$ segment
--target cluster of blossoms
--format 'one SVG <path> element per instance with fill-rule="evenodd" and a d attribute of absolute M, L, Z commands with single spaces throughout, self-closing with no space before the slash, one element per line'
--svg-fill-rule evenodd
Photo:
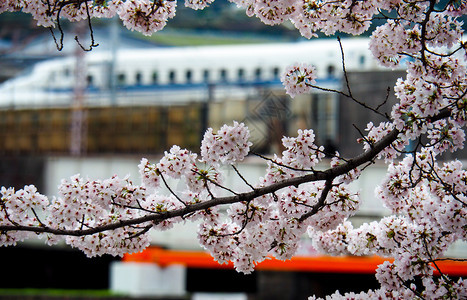
<path fill-rule="evenodd" d="M 15 192 L 13 188 L 8 188 L 2 187 L 0 191 L 0 224 L 8 224 L 30 226 L 40 226 L 41 224 L 36 213 L 45 209 L 49 203 L 47 197 L 40 195 L 37 191 L 36 187 L 30 185 L 24 187 L 24 189 Z M 23 240 L 31 237 L 32 235 L 27 232 L 6 232 L 0 235 L 0 244 L 6 246 L 15 245 L 18 240 Z"/>
<path fill-rule="evenodd" d="M 285 87 L 286 91 L 291 97 L 295 97 L 297 95 L 309 92 L 312 87 L 312 85 L 316 83 L 315 79 L 317 78 L 314 67 L 310 65 L 304 64 L 296 64 L 288 67 L 281 78 L 282 83 Z"/>
<path fill-rule="evenodd" d="M 175 16 L 176 1 L 169 1 L 171 0 L 163 1 L 139 0 L 127 0 L 122 4 L 117 12 L 125 27 L 129 29 L 138 31 L 146 35 L 150 35 L 157 31 L 158 31 L 165 27 L 167 20 Z"/>
<path fill-rule="evenodd" d="M 108 254 L 117 255 L 140 251 L 149 245 L 148 229 L 167 230 L 180 221 L 190 219 L 202 219 L 199 231 L 199 241 L 221 263 L 231 260 L 239 271 L 247 273 L 253 271 L 255 265 L 271 254 L 279 259 L 290 259 L 296 251 L 301 237 L 310 226 L 320 231 L 334 228 L 343 220 L 354 214 L 358 207 L 358 198 L 343 182 L 326 189 L 321 182 L 313 182 L 297 187 L 287 187 L 277 192 L 277 202 L 274 195 L 266 194 L 251 201 L 238 202 L 231 205 L 224 221 L 215 208 L 195 211 L 184 218 L 180 214 L 166 219 L 164 214 L 180 211 L 190 206 L 215 200 L 216 187 L 220 186 L 219 173 L 212 171 L 213 167 L 205 162 L 209 156 L 203 155 L 202 161 L 196 161 L 196 155 L 185 149 L 174 146 L 154 165 L 143 159 L 139 165 L 142 185 L 135 185 L 127 178 L 113 177 L 102 181 L 85 179 L 77 175 L 62 181 L 59 187 L 59 194 L 56 198 L 48 199 L 30 186 L 16 192 L 12 189 L 2 189 L 1 226 L 14 226 L 37 227 L 44 229 L 44 233 L 38 233 L 51 245 L 61 240 L 63 235 L 66 243 L 81 250 L 89 256 Z M 288 169 L 290 178 L 310 171 L 324 156 L 322 147 L 314 145 L 314 133 L 310 130 L 299 130 L 297 138 L 283 138 L 284 150 L 281 162 L 270 163 L 283 168 L 285 163 L 297 168 Z M 206 150 L 222 145 L 221 156 L 211 163 L 219 164 L 219 160 L 227 154 L 226 165 L 241 160 L 246 153 L 231 156 L 239 146 L 229 140 L 233 131 L 240 137 L 249 137 L 247 126 L 235 122 L 233 126 L 223 126 L 216 135 L 209 129 L 203 141 Z M 3 245 L 10 245 L 26 238 L 34 237 L 37 233 L 25 231 L 8 231 L 2 235 Z M 170 195 L 165 195 L 159 191 L 163 187 L 169 188 L 166 178 L 185 180 L 188 190 L 182 192 L 170 190 Z M 120 223 L 129 223 L 107 230 L 94 230 Z M 319 213 L 303 218 L 315 206 Z M 256 188 L 266 187 L 269 183 L 263 179 Z M 277 175 L 272 169 L 268 169 L 269 179 Z M 247 140 L 238 139 L 239 142 L 249 144 Z M 207 165 L 207 172 L 200 168 Z"/>
<path fill-rule="evenodd" d="M 442 298 L 459 299 L 467 296 L 467 280 L 454 281 L 443 275 L 437 279 L 433 278 L 434 270 L 433 264 L 443 258 L 443 254 L 453 242 L 459 239 L 465 240 L 467 233 L 467 208 L 465 204 L 465 197 L 467 173 L 462 167 L 462 163 L 456 160 L 440 166 L 434 161 L 435 153 L 426 150 L 415 157 L 408 156 L 398 163 L 390 165 L 387 175 L 382 184 L 376 191 L 377 196 L 395 215 L 355 228 L 347 220 L 331 231 L 308 230 L 317 249 L 336 255 L 375 255 L 394 258 L 393 262 L 387 261 L 378 267 L 376 276 L 381 284 L 381 289 L 359 294 L 334 294 L 332 299 L 364 299 L 375 296 L 385 299 L 409 298 L 438 299 Z M 416 277 L 422 278 L 421 287 L 412 283 Z"/>
<path fill-rule="evenodd" d="M 109 18 L 113 17 L 116 13 L 120 5 L 124 2 L 120 0 L 111 0 L 106 2 L 106 5 L 97 5 L 95 2 L 86 4 L 82 3 L 64 6 L 60 12 L 60 16 L 74 22 L 89 18 L 88 17 L 88 13 L 90 17 L 103 18 Z M 55 26 L 53 18 L 43 18 L 42 20 L 47 22 L 49 24 L 45 27 Z M 60 6 L 59 1 L 55 1 L 54 5 Z M 58 12 L 54 11 L 55 19 Z M 36 21 L 40 22 L 41 18 Z M 47 10 L 46 13 L 50 13 Z"/>
<path fill-rule="evenodd" d="M 67 180 L 63 180 L 59 187 L 59 196 L 50 199 L 38 193 L 34 186 L 28 186 L 15 192 L 12 188 L 8 189 L 2 188 L 0 201 L 2 205 L 0 216 L 0 225 L 27 226 L 45 228 L 51 228 L 51 232 L 38 235 L 44 237 L 48 244 L 54 244 L 63 239 L 62 231 L 85 230 L 91 230 L 96 227 L 108 225 L 118 220 L 139 218 L 142 212 L 131 208 L 137 206 L 146 201 L 145 196 L 146 192 L 143 187 L 133 185 L 129 180 L 115 177 L 102 181 L 94 181 L 86 180 L 77 175 Z M 146 232 L 143 232 L 144 227 L 152 225 L 141 223 L 135 226 L 120 227 L 115 230 L 80 236 L 67 235 L 65 239 L 66 243 L 78 248 L 89 256 L 101 255 L 105 253 L 116 255 L 140 251 L 149 245 L 149 238 Z M 23 240 L 37 235 L 34 231 L 12 231 L 1 234 L 2 245 L 13 245 Z"/>
<path fill-rule="evenodd" d="M 465 57 L 462 63 L 462 58 L 452 57 L 437 57 L 428 53 L 425 57 L 430 60 L 430 65 L 426 66 L 422 61 L 417 61 L 409 64 L 407 78 L 398 80 L 395 87 L 396 96 L 399 98 L 400 102 L 393 107 L 392 116 L 394 120 L 395 127 L 406 135 L 408 139 L 413 139 L 433 128 L 433 123 L 424 121 L 427 119 L 434 116 L 446 108 L 457 105 L 465 101 L 465 91 L 467 90 Z M 453 131 L 465 124 L 463 113 L 459 115 L 454 115 L 450 118 Z"/>
<path fill-rule="evenodd" d="M 202 9 L 203 9 L 213 2 L 215 0 L 185 0 L 185 6 L 191 8 L 195 10 Z"/>
<path fill-rule="evenodd" d="M 251 146 L 248 128 L 240 123 L 222 127 L 219 131 L 208 130 L 203 138 L 199 162 L 196 154 L 174 145 L 156 165 L 143 158 L 139 166 L 142 184 L 136 186 L 127 178 L 114 177 L 101 181 L 92 181 L 76 176 L 61 183 L 58 198 L 47 199 L 32 186 L 16 191 L 11 188 L 2 188 L 0 202 L 0 243 L 5 246 L 39 235 L 52 245 L 64 236 L 67 243 L 82 250 L 90 256 L 108 253 L 115 255 L 143 250 L 149 243 L 149 229 L 165 230 L 184 220 L 201 220 L 198 235 L 199 242 L 221 263 L 233 261 L 237 270 L 247 273 L 270 255 L 278 259 L 289 259 L 295 254 L 300 239 L 307 231 L 317 249 L 336 255 L 376 255 L 395 258 L 377 267 L 376 276 L 381 285 L 380 289 L 367 292 L 329 295 L 328 299 L 412 299 L 467 298 L 467 283 L 464 279 L 454 280 L 445 275 L 434 278 L 434 267 L 454 242 L 467 239 L 467 173 L 458 159 L 440 165 L 437 160 L 447 151 L 463 149 L 467 116 L 467 50 L 459 17 L 467 13 L 467 1 L 373 0 L 366 1 L 304 0 L 230 0 L 270 26 L 290 20 L 305 38 L 309 38 L 321 32 L 329 36 L 338 32 L 360 34 L 369 28 L 375 15 L 387 20 L 371 33 L 369 48 L 380 65 L 391 68 L 405 65 L 408 75 L 397 80 L 394 90 L 398 100 L 386 121 L 376 125 L 368 123 L 366 136 L 360 139 L 364 153 L 352 159 L 344 159 L 337 153 L 332 157 L 330 170 L 318 171 L 316 165 L 324 159 L 324 148 L 316 145 L 313 130 L 299 130 L 297 137 L 284 137 L 282 141 L 285 151 L 268 160 L 265 175 L 253 186 L 242 177 L 251 192 L 237 193 L 222 185 L 221 165 L 229 167 L 245 158 Z M 75 21 L 90 17 L 112 17 L 117 13 L 127 28 L 149 34 L 161 29 L 175 14 L 176 0 L 110 0 L 106 1 L 24 0 L 7 0 L 0 3 L 0 12 L 21 10 L 32 15 L 40 26 L 52 27 L 62 17 Z M 351 191 L 348 184 L 357 179 L 364 165 L 383 158 L 388 165 L 387 173 L 375 195 L 394 215 L 354 228 L 349 219 L 359 208 L 359 194 Z M 293 97 L 310 91 L 316 83 L 316 69 L 308 64 L 297 64 L 287 68 L 281 78 L 287 93 Z M 213 0 L 186 0 L 185 5 L 198 10 L 208 6 Z M 167 178 L 183 181 L 187 189 L 173 192 Z M 217 206 L 228 203 L 227 212 L 223 215 Z M 225 192 L 233 193 L 231 197 L 223 196 Z"/>
<path fill-rule="evenodd" d="M 281 161 L 286 165 L 293 168 L 302 169 L 308 169 L 312 168 L 317 165 L 319 161 L 323 159 L 325 155 L 323 146 L 318 146 L 314 144 L 315 138 L 314 132 L 311 130 L 305 130 L 299 129 L 298 132 L 297 137 L 284 137 L 281 142 L 286 149 L 282 154 L 283 154 Z"/>
<path fill-rule="evenodd" d="M 253 145 L 249 141 L 250 134 L 248 128 L 243 123 L 239 123 L 235 121 L 233 126 L 229 126 L 225 125 L 219 129 L 217 133 L 213 133 L 212 127 L 208 129 L 205 134 L 201 146 L 201 153 L 202 161 L 210 165 L 231 164 L 238 161 L 242 161 L 249 152 L 250 146 Z"/>
<path fill-rule="evenodd" d="M 38 0 L 29 1 L 21 0 L 9 0 L 0 2 L 0 13 L 6 11 L 21 11 L 31 14 L 39 26 L 50 27 L 55 27 L 62 17 L 72 21 L 77 21 L 90 18 L 111 18 L 118 15 L 128 29 L 138 31 L 146 35 L 150 35 L 166 26 L 167 20 L 175 16 L 176 6 L 176 0 L 170 0 L 155 1 L 149 0 L 114 0 L 92 1 L 77 1 L 51 0 L 46 1 Z M 192 3 L 193 7 L 202 8 L 205 1 L 187 1 L 187 3 Z"/>
<path fill-rule="evenodd" d="M 267 162 L 268 166 L 264 177 L 259 180 L 262 185 L 267 185 L 279 182 L 302 175 L 306 172 L 311 171 L 325 156 L 324 147 L 315 144 L 315 135 L 313 130 L 303 130 L 299 129 L 298 132 L 297 137 L 283 137 L 282 144 L 285 149 L 280 157 L 275 154 L 271 160 Z"/>
<path fill-rule="evenodd" d="M 410 27 L 407 29 L 405 25 L 409 22 L 397 22 L 390 19 L 387 23 L 379 27 L 372 33 L 370 46 L 370 50 L 382 65 L 389 67 L 395 67 L 401 62 L 403 53 L 408 54 L 414 54 L 421 50 L 421 38 L 420 29 L 416 27 L 414 28 Z"/>
<path fill-rule="evenodd" d="M 341 31 L 352 34 L 360 34 L 369 28 L 373 15 L 378 13 L 378 8 L 379 2 L 375 1 L 337 1 L 327 0 L 323 1 L 311 0 L 289 0 L 285 1 L 279 0 L 230 0 L 246 10 L 248 16 L 256 16 L 264 23 L 270 25 L 275 25 L 280 24 L 287 20 L 291 21 L 304 37 L 310 38 L 316 36 L 316 32 L 321 31 L 327 35 L 332 35 L 337 31 Z"/>
<path fill-rule="evenodd" d="M 321 31 L 327 35 L 331 35 L 338 31 L 340 31 L 351 34 L 360 34 L 368 29 L 371 24 L 371 20 L 374 14 L 378 13 L 378 6 L 380 3 L 376 1 L 326 1 L 307 0 L 303 1 L 297 1 L 297 13 L 291 17 L 291 20 L 302 35 L 308 38 L 315 36 L 317 31 Z"/>
<path fill-rule="evenodd" d="M 312 182 L 296 187 L 287 187 L 278 191 L 274 195 L 267 194 L 250 201 L 245 201 L 233 204 L 228 210 L 226 220 L 215 219 L 211 218 L 201 224 L 198 236 L 200 243 L 221 263 L 232 260 L 237 270 L 246 273 L 252 272 L 256 264 L 266 259 L 269 254 L 278 259 L 290 259 L 297 251 L 300 239 L 309 227 L 318 230 L 326 230 L 334 228 L 341 222 L 355 213 L 359 206 L 358 194 L 351 192 L 347 184 L 353 181 L 349 179 L 346 183 L 341 182 L 332 186 L 327 192 L 323 182 Z M 269 161 L 265 176 L 261 179 L 256 188 L 261 188 L 309 173 L 324 157 L 324 147 L 313 144 L 315 136 L 312 130 L 298 130 L 297 137 L 283 137 L 282 142 L 285 149 L 280 157 L 275 156 L 273 160 Z M 318 213 L 307 215 L 314 208 Z"/>
<path fill-rule="evenodd" d="M 327 35 L 331 35 L 339 31 L 350 34 L 357 35 L 362 33 L 369 29 L 373 17 L 382 10 L 391 11 L 396 11 L 400 16 L 397 23 L 412 22 L 421 22 L 425 11 L 430 8 L 429 1 L 352 1 L 310 0 L 229 0 L 245 10 L 248 16 L 256 16 L 267 25 L 276 25 L 290 20 L 304 37 L 311 38 L 319 31 Z M 117 13 L 127 28 L 149 34 L 156 32 L 164 27 L 168 19 L 174 17 L 176 0 L 118 0 L 96 1 L 79 1 L 73 2 L 61 0 L 40 1 L 36 0 L 7 0 L 0 3 L 0 13 L 4 11 L 21 11 L 32 14 L 40 26 L 50 27 L 55 25 L 59 17 L 64 17 L 74 21 L 90 17 L 101 17 L 110 18 Z M 462 1 L 450 1 L 445 8 L 446 14 L 435 13 L 426 25 L 431 30 L 427 40 L 436 43 L 444 44 L 454 41 L 444 38 L 452 32 L 452 27 L 460 25 L 452 18 L 463 14 L 466 6 Z M 215 0 L 185 0 L 185 6 L 195 9 L 203 9 Z M 397 28 L 392 34 L 393 40 L 414 38 Z M 398 47 L 387 39 L 393 49 Z M 392 22 L 388 29 L 395 26 L 396 22 Z M 402 36 L 395 36 L 401 32 Z"/>
<path fill-rule="evenodd" d="M 119 255 L 140 251 L 149 245 L 148 229 L 166 230 L 184 219 L 180 217 L 163 218 L 133 223 L 129 221 L 150 216 L 159 216 L 171 211 L 175 211 L 213 197 L 216 189 L 221 183 L 221 176 L 214 166 L 207 165 L 206 171 L 197 165 L 197 155 L 174 145 L 160 160 L 156 165 L 143 158 L 139 166 L 142 185 L 135 185 L 127 178 L 114 177 L 104 180 L 89 180 L 76 175 L 67 180 L 62 180 L 59 189 L 59 195 L 51 199 L 39 194 L 34 186 L 28 186 L 15 192 L 13 188 L 2 188 L 0 202 L 0 226 L 40 227 L 46 231 L 6 231 L 0 235 L 2 245 L 14 245 L 19 241 L 39 235 L 45 238 L 48 244 L 58 243 L 64 235 L 66 243 L 83 251 L 89 256 L 106 254 Z M 235 122 L 233 126 L 223 126 L 215 139 L 211 140 L 212 134 L 207 134 L 203 142 L 204 147 L 216 149 L 216 144 L 222 144 L 224 162 L 229 163 L 242 160 L 248 151 L 245 147 L 249 145 L 248 139 L 249 133 L 245 124 Z M 167 178 L 185 180 L 188 189 L 177 195 L 169 188 Z M 194 212 L 190 215 L 191 219 L 214 214 L 213 208 L 198 213 Z M 129 222 L 128 226 L 117 226 L 108 230 L 94 230 L 118 222 Z M 170 190 L 171 194 L 165 195 L 159 191 L 164 186 Z M 244 139 L 238 138 L 240 145 L 232 142 L 236 136 L 244 135 Z M 210 155 L 208 149 L 204 156 L 205 160 Z M 211 163 L 218 165 L 217 159 Z"/>

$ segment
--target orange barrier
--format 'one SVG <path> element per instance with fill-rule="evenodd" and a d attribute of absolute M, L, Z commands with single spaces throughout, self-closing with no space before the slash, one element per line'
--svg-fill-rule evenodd
<path fill-rule="evenodd" d="M 291 259 L 286 261 L 277 260 L 272 257 L 258 264 L 256 268 L 258 270 L 293 271 L 336 273 L 349 273 L 370 274 L 374 274 L 378 265 L 383 263 L 386 259 L 377 256 L 365 257 L 354 257 L 350 256 L 342 257 L 320 256 L 296 256 Z M 132 254 L 128 254 L 123 257 L 123 261 L 128 262 L 139 262 L 156 263 L 161 266 L 165 266 L 173 264 L 181 264 L 191 268 L 234 268 L 232 263 L 222 265 L 215 261 L 209 253 L 200 251 L 191 251 L 169 250 L 163 249 L 156 247 L 149 247 L 143 252 Z M 467 262 L 455 261 L 441 261 L 436 263 L 443 273 L 453 276 L 467 276 Z"/>

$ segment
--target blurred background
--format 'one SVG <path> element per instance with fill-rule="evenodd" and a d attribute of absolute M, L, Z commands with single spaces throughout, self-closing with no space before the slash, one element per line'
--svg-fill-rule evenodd
<path fill-rule="evenodd" d="M 174 144 L 198 152 L 203 133 L 209 127 L 218 128 L 235 120 L 245 122 L 252 132 L 253 151 L 265 155 L 280 153 L 282 135 L 295 136 L 297 129 L 314 128 L 318 143 L 330 152 L 339 151 L 345 158 L 358 154 L 362 148 L 356 141 L 364 130 L 368 121 L 381 122 L 379 116 L 336 94 L 315 90 L 292 100 L 284 92 L 280 77 L 285 67 L 295 62 L 307 62 L 316 65 L 319 76 L 317 84 L 328 89 L 345 90 L 339 44 L 334 37 L 308 41 L 301 38 L 291 24 L 269 27 L 227 2 L 218 1 L 203 11 L 188 10 L 179 2 L 176 16 L 163 31 L 147 37 L 122 27 L 119 20 L 92 20 L 92 35 L 99 46 L 88 52 L 82 50 L 75 41 L 75 35 L 85 48 L 91 44 L 91 33 L 86 22 L 70 24 L 63 20 L 63 50 L 59 51 L 49 30 L 36 26 L 28 15 L 17 13 L 0 13 L 0 186 L 20 188 L 32 183 L 46 196 L 56 195 L 60 180 L 79 173 L 90 178 L 130 175 L 134 182 L 139 182 L 137 166 L 142 156 L 155 163 Z M 45 247 L 41 241 L 26 242 L 14 247 L 0 248 L 3 271 L 0 275 L 0 298 L 61 298 L 130 297 L 168 299 L 303 299 L 310 295 L 324 296 L 338 289 L 342 292 L 364 290 L 377 287 L 373 271 L 382 260 L 378 258 L 328 257 L 319 255 L 313 248 L 310 240 L 304 237 L 297 258 L 287 262 L 268 261 L 259 265 L 257 271 L 250 275 L 237 274 L 230 265 L 220 266 L 199 247 L 196 237 L 196 224 L 186 224 L 169 231 L 153 233 L 151 247 L 143 253 L 119 258 L 108 256 L 89 259 L 83 254 L 65 246 Z M 375 107 L 381 104 L 384 111 L 389 111 L 395 100 L 391 91 L 396 79 L 405 75 L 403 70 L 388 72 L 377 66 L 370 56 L 365 37 L 357 39 L 342 36 L 349 81 L 355 97 Z M 374 164 L 355 185 L 364 199 L 362 209 L 352 220 L 355 225 L 378 219 L 388 213 L 373 197 L 373 190 L 385 172 L 384 165 Z M 251 183 L 264 174 L 265 162 L 251 155 L 237 167 Z M 233 172 L 227 172 L 226 185 L 240 191 L 246 188 Z M 450 250 L 450 256 L 467 257 L 467 248 L 460 244 Z M 453 276 L 465 276 L 466 270 L 455 264 L 447 266 Z M 54 30 L 55 40 L 59 40 L 62 33 Z M 465 159 L 464 151 L 456 154 L 456 158 Z"/>

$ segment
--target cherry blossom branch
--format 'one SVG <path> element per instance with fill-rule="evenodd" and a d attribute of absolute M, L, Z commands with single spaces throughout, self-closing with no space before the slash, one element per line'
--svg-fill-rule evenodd
<path fill-rule="evenodd" d="M 328 179 L 325 181 L 325 185 L 321 193 L 320 197 L 318 201 L 312 208 L 312 210 L 302 215 L 299 219 L 300 223 L 304 221 L 308 218 L 317 213 L 325 204 L 326 198 L 332 187 L 332 179 Z"/>
<path fill-rule="evenodd" d="M 227 197 L 215 197 L 211 193 L 212 199 L 193 204 L 188 204 L 183 208 L 144 216 L 138 218 L 123 220 L 108 224 L 96 226 L 95 228 L 74 230 L 61 229 L 59 228 L 26 226 L 22 225 L 0 225 L 0 231 L 26 231 L 40 233 L 49 233 L 59 235 L 82 236 L 87 235 L 91 235 L 96 233 L 151 221 L 157 223 L 171 218 L 180 217 L 188 214 L 224 204 L 230 204 L 238 202 L 249 201 L 264 195 L 273 193 L 283 188 L 291 186 L 296 186 L 308 182 L 324 180 L 330 182 L 338 176 L 343 175 L 355 168 L 371 160 L 386 147 L 396 140 L 399 133 L 397 130 L 393 130 L 381 140 L 374 144 L 373 148 L 367 151 L 343 164 L 324 171 L 316 171 L 313 173 L 298 177 L 292 178 L 263 187 L 258 188 L 253 191 Z M 329 182 L 325 185 L 320 201 L 324 201 L 325 196 L 331 187 Z M 301 219 L 303 220 L 312 215 L 310 213 L 305 215 Z M 319 207 L 315 207 L 317 212 Z"/>
<path fill-rule="evenodd" d="M 10 216 L 7 208 L 6 207 L 4 202 L 0 200 L 1 202 L 0 203 L 2 207 L 1 207 L 5 214 L 6 219 L 15 226 L 20 226 L 20 224 L 12 220 Z M 0 230 L 1 232 L 1 228 Z"/>
<path fill-rule="evenodd" d="M 238 195 L 238 193 L 229 188 L 225 186 L 220 184 L 214 180 L 210 178 L 206 172 L 200 171 L 193 169 L 191 171 L 197 174 L 203 179 L 205 186 L 212 198 L 216 198 L 215 197 L 210 190 L 207 184 L 207 182 L 209 182 L 216 186 L 229 192 L 234 195 Z"/>
<path fill-rule="evenodd" d="M 373 159 L 386 147 L 396 140 L 399 132 L 395 129 L 381 140 L 375 144 L 373 148 L 365 152 L 343 164 L 323 171 L 316 171 L 313 173 L 298 177 L 292 178 L 266 186 L 257 188 L 250 192 L 241 193 L 237 195 L 225 197 L 215 197 L 211 193 L 212 199 L 197 203 L 192 204 L 188 204 L 183 208 L 144 216 L 132 219 L 120 220 L 116 222 L 108 224 L 96 226 L 95 228 L 76 230 L 71 230 L 47 227 L 35 227 L 19 225 L 0 225 L 0 231 L 24 231 L 40 233 L 49 233 L 59 235 L 81 236 L 88 235 L 146 222 L 158 222 L 177 217 L 181 217 L 187 214 L 208 209 L 212 207 L 227 204 L 246 201 L 250 201 L 261 196 L 273 193 L 283 188 L 291 186 L 298 186 L 301 184 L 314 181 L 331 181 L 338 176 L 343 175 L 355 168 Z M 307 214 L 303 219 L 310 217 Z M 323 192 L 322 195 L 328 195 Z"/>
<path fill-rule="evenodd" d="M 217 234 L 217 236 L 222 237 L 234 236 L 239 234 L 244 231 L 249 222 L 250 221 L 251 221 L 254 215 L 255 209 L 254 207 L 251 207 L 251 215 L 247 215 L 250 210 L 250 201 L 248 201 L 245 205 L 246 207 L 244 212 L 240 214 L 237 215 L 240 215 L 245 216 L 245 217 L 240 228 L 235 232 L 224 234 Z"/>
<path fill-rule="evenodd" d="M 150 225 L 148 225 L 142 228 L 142 230 L 136 233 L 125 238 L 126 239 L 133 239 L 138 237 L 144 234 L 150 230 L 153 226 L 152 224 Z"/>

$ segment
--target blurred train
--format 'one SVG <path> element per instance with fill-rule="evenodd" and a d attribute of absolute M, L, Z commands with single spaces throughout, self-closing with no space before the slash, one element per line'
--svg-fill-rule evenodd
<path fill-rule="evenodd" d="M 341 85 L 339 79 L 342 73 L 341 50 L 337 41 L 333 39 L 319 39 L 305 42 L 250 45 L 208 46 L 123 50 L 112 52 L 93 51 L 85 54 L 79 69 L 85 85 L 84 90 L 86 105 L 90 106 L 125 105 L 158 105 L 192 103 L 223 96 L 244 98 L 260 87 L 281 88 L 280 76 L 286 66 L 298 62 L 310 63 L 316 66 L 321 86 L 337 88 Z M 0 85 L 0 107 L 9 108 L 69 106 L 73 98 L 73 90 L 77 88 L 75 69 L 77 61 L 75 56 L 44 61 L 33 66 L 27 73 L 7 81 Z M 350 38 L 342 40 L 347 70 L 352 71 L 378 69 L 377 62 L 371 57 L 367 38 Z"/>
<path fill-rule="evenodd" d="M 342 59 L 339 44 L 335 39 L 319 39 L 305 42 L 249 45 L 209 46 L 161 48 L 130 50 L 81 52 L 81 56 L 76 56 L 47 60 L 33 65 L 28 72 L 0 84 L 0 141 L 0 154 L 29 153 L 43 154 L 52 153 L 67 153 L 70 148 L 70 129 L 73 122 L 73 105 L 79 95 L 85 109 L 85 153 L 160 153 L 174 144 L 191 149 L 197 149 L 205 129 L 209 126 L 215 128 L 234 119 L 241 121 L 247 118 L 248 124 L 256 134 L 255 144 L 266 149 L 275 135 L 280 136 L 288 132 L 271 133 L 271 113 L 280 113 L 284 129 L 296 133 L 296 126 L 316 128 L 322 139 L 336 140 L 338 132 L 338 106 L 337 95 L 317 90 L 300 101 L 287 101 L 280 78 L 287 65 L 299 62 L 309 63 L 315 65 L 318 75 L 317 84 L 325 88 L 340 89 L 342 85 Z M 342 45 L 345 52 L 345 65 L 348 72 L 371 71 L 380 69 L 368 50 L 368 39 L 364 38 L 342 39 Z"/>

